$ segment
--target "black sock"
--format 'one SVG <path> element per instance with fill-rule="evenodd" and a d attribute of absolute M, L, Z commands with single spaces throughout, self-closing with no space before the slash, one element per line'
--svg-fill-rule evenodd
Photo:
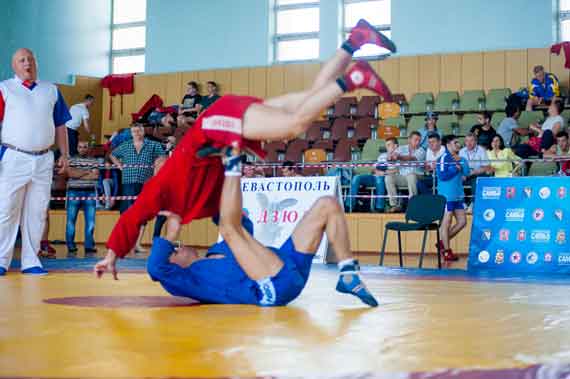
<path fill-rule="evenodd" d="M 343 92 L 347 92 L 348 90 L 348 88 L 345 79 L 343 77 L 339 77 L 336 81 L 336 82 L 339 86 Z"/>
<path fill-rule="evenodd" d="M 351 55 L 353 55 L 356 50 L 349 40 L 347 39 L 341 46 L 342 50 L 343 49 Z"/>

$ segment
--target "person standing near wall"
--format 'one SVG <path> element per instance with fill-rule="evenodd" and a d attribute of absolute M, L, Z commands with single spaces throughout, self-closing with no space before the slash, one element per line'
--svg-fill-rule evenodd
<path fill-rule="evenodd" d="M 94 96 L 87 94 L 82 102 L 74 105 L 69 109 L 72 119 L 67 122 L 66 123 L 68 137 L 69 151 L 71 156 L 74 156 L 78 154 L 77 145 L 78 147 L 79 129 L 83 123 L 85 129 L 88 134 L 91 134 L 89 123 L 89 109 L 93 104 L 95 100 Z"/>
<path fill-rule="evenodd" d="M 22 262 L 21 269 L 23 274 L 40 275 L 47 274 L 37 256 L 43 231 L 46 223 L 46 215 L 50 197 L 53 172 L 54 154 L 48 149 L 56 142 L 61 153 L 57 163 L 60 174 L 66 172 L 68 165 L 68 142 L 65 124 L 71 117 L 61 93 L 54 84 L 37 80 L 37 66 L 33 52 L 28 49 L 20 48 L 13 54 L 12 67 L 15 74 L 14 78 L 0 82 L 0 121 L 3 125 L 1 137 L 2 143 L 0 150 L 0 276 L 5 275 L 10 265 L 19 225 L 22 232 Z"/>

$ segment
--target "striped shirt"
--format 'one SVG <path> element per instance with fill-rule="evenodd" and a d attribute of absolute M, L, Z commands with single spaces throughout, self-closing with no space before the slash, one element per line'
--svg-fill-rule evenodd
<path fill-rule="evenodd" d="M 94 158 L 88 157 L 75 156 L 70 158 L 69 163 L 70 167 L 77 170 L 80 170 L 86 174 L 97 168 L 98 160 Z M 98 181 L 97 179 L 89 180 L 78 178 L 69 178 L 67 185 L 67 189 L 80 190 L 95 190 Z"/>
<path fill-rule="evenodd" d="M 112 155 L 116 158 L 120 160 L 123 165 L 135 165 L 146 166 L 144 167 L 125 167 L 122 172 L 122 183 L 125 184 L 145 183 L 149 178 L 153 176 L 153 166 L 154 162 L 158 157 L 167 155 L 160 143 L 146 139 L 144 139 L 142 149 L 137 153 L 133 140 L 126 141 L 113 150 Z"/>

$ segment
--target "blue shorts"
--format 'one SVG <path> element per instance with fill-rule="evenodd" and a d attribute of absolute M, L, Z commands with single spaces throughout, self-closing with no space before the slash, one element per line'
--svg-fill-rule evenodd
<path fill-rule="evenodd" d="M 456 210 L 461 210 L 465 209 L 465 205 L 463 201 L 447 201 L 446 206 L 447 213 L 448 212 L 452 212 Z"/>
<path fill-rule="evenodd" d="M 274 276 L 261 281 L 257 281 L 259 294 L 259 305 L 266 306 L 281 306 L 289 303 L 299 296 L 307 283 L 314 255 L 301 253 L 296 250 L 291 236 L 279 249 L 272 249 L 284 263 L 283 268 Z"/>

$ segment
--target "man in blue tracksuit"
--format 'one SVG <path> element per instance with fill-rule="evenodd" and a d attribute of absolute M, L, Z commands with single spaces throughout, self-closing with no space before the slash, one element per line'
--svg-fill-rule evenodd
<path fill-rule="evenodd" d="M 177 247 L 181 221 L 180 217 L 170 212 L 161 212 L 167 218 L 165 238 L 155 237 L 147 266 L 150 277 L 161 284 L 171 295 L 189 297 L 204 303 L 251 304 L 263 306 L 274 306 L 285 305 L 294 300 L 302 291 L 308 279 L 313 258 L 325 231 L 338 259 L 340 274 L 336 289 L 340 292 L 354 295 L 370 306 L 379 305 L 360 278 L 358 261 L 353 258 L 349 245 L 348 229 L 342 208 L 335 197 L 321 197 L 297 225 L 289 239 L 278 249 L 265 247 L 253 238 L 253 223 L 242 215 L 241 170 L 241 157 L 237 148 L 226 152 L 224 157 L 225 175 L 220 206 L 219 229 L 224 241 L 214 244 L 208 251 L 205 258 L 199 258 L 195 250 L 188 247 Z"/>
<path fill-rule="evenodd" d="M 446 208 L 440 231 L 442 240 L 438 242 L 443 251 L 443 256 L 446 261 L 455 261 L 459 259 L 457 255 L 455 255 L 450 247 L 450 240 L 456 236 L 466 225 L 466 220 L 464 198 L 463 178 L 468 176 L 470 171 L 468 163 L 464 158 L 459 157 L 458 153 L 461 147 L 455 135 L 445 135 L 442 140 L 442 144 L 446 149 L 445 153 L 438 159 L 438 163 L 436 169 L 438 178 L 437 187 L 438 193 L 447 199 Z M 452 226 L 451 223 L 454 216 L 457 222 Z"/>

